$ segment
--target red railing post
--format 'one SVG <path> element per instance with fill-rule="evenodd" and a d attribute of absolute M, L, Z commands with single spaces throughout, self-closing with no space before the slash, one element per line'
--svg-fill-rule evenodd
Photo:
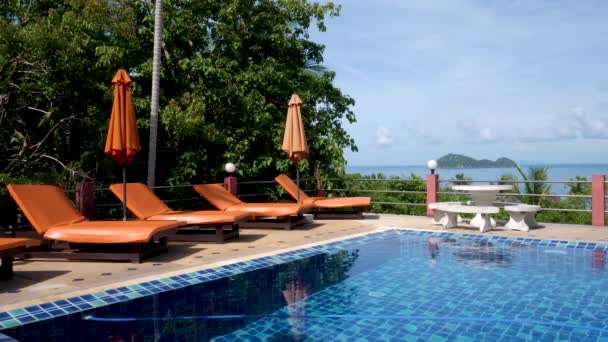
<path fill-rule="evenodd" d="M 229 176 L 224 178 L 224 184 L 227 190 L 232 194 L 236 196 L 237 196 L 237 177 L 233 176 Z"/>
<path fill-rule="evenodd" d="M 438 202 L 438 175 L 435 174 L 427 175 L 426 190 L 427 215 L 428 217 L 433 216 L 433 210 L 428 208 L 428 204 Z"/>
<path fill-rule="evenodd" d="M 599 226 L 605 226 L 605 175 L 592 175 L 591 193 L 592 199 L 591 203 L 592 215 L 592 225 Z"/>
<path fill-rule="evenodd" d="M 79 210 L 86 218 L 91 220 L 95 219 L 95 207 L 94 182 L 81 182 L 76 184 L 76 192 L 75 199 L 76 205 Z"/>

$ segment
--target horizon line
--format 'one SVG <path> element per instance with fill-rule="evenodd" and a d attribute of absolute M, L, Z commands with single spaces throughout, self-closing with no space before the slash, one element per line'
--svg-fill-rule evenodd
<path fill-rule="evenodd" d="M 579 165 L 607 166 L 608 162 L 601 163 L 585 162 L 525 162 L 521 162 L 520 165 L 528 166 L 533 165 L 533 166 L 540 165 L 544 165 L 548 166 L 555 165 L 570 165 L 574 166 Z M 347 163 L 346 167 L 406 167 L 410 166 L 423 167 L 427 168 L 425 164 L 355 164 L 349 164 Z M 512 168 L 510 167 L 489 167 L 492 168 Z M 444 168 L 447 169 L 460 169 L 458 168 Z M 467 168 L 470 169 L 475 169 L 480 167 L 476 167 L 474 168 Z M 439 165 L 438 169 L 442 168 Z M 462 169 L 467 169 L 466 167 Z"/>

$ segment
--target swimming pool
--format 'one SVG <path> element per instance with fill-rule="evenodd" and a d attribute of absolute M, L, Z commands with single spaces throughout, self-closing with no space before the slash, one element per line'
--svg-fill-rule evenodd
<path fill-rule="evenodd" d="M 608 279 L 604 267 L 607 246 L 598 244 L 495 237 L 395 229 L 361 237 L 170 278 L 47 304 L 8 314 L 17 319 L 63 309 L 64 315 L 1 331 L 20 340 L 69 340 L 73 341 L 144 340 L 156 336 L 165 341 L 192 341 L 289 340 L 308 341 L 331 340 L 498 340 L 608 340 Z"/>

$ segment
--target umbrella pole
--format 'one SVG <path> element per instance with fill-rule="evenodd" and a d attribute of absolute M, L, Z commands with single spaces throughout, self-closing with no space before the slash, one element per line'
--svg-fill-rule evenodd
<path fill-rule="evenodd" d="M 123 206 L 123 221 L 126 221 L 127 219 L 127 210 L 126 206 L 127 200 L 127 195 L 126 174 L 127 176 L 126 170 L 126 166 L 127 165 L 123 166 L 123 192 L 123 202 L 122 200 Z"/>
<path fill-rule="evenodd" d="M 300 188 L 299 179 L 299 166 L 300 165 L 296 164 L 296 172 L 297 178 L 296 176 L 297 190 L 297 202 L 299 205 L 300 201 L 300 196 L 299 192 Z"/>

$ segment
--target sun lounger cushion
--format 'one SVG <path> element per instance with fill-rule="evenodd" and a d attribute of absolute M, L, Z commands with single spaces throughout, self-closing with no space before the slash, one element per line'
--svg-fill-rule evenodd
<path fill-rule="evenodd" d="M 208 211 L 203 211 L 181 212 L 180 211 L 170 212 L 164 214 L 156 215 L 149 217 L 150 220 L 176 220 L 183 221 L 190 225 L 221 224 L 232 224 L 239 221 L 246 220 L 253 217 L 250 213 L 242 211 L 223 211 L 212 210 Z"/>
<path fill-rule="evenodd" d="M 142 243 L 150 241 L 156 234 L 174 230 L 185 222 L 178 221 L 86 221 L 74 207 L 69 199 L 59 187 L 45 185 L 17 185 L 11 184 L 7 186 L 10 194 L 39 234 L 43 235 L 45 239 L 56 240 L 75 243 Z"/>
<path fill-rule="evenodd" d="M 97 243 L 101 244 L 130 243 L 144 243 L 149 241 L 155 235 L 168 229 L 175 228 L 185 223 L 178 221 L 84 221 L 73 224 L 49 228 L 44 236 L 44 238 L 74 243 Z"/>
<path fill-rule="evenodd" d="M 220 184 L 201 184 L 199 185 L 194 185 L 193 188 L 214 206 L 220 210 L 225 210 L 236 205 L 243 203 L 240 199 L 229 192 Z"/>
<path fill-rule="evenodd" d="M 264 217 L 271 216 L 286 216 L 299 215 L 311 209 L 312 205 L 308 204 L 284 203 L 245 203 L 240 200 L 229 192 L 222 186 L 218 184 L 202 184 L 193 186 L 193 188 L 214 206 L 221 210 L 232 211 L 244 211 L 249 212 L 256 216 Z"/>
<path fill-rule="evenodd" d="M 51 227 L 70 224 L 86 220 L 85 218 L 72 204 L 65 194 L 63 190 L 56 186 L 44 185 L 21 185 L 11 184 L 6 187 L 10 194 L 34 228 L 40 235 L 44 235 L 47 229 Z"/>
<path fill-rule="evenodd" d="M 301 202 L 307 204 L 312 203 L 315 207 L 325 209 L 330 209 L 349 208 L 370 206 L 371 202 L 371 197 L 338 197 L 334 198 L 322 197 L 310 197 L 302 190 L 298 188 L 297 184 L 285 174 L 281 174 L 274 179 L 296 200 L 298 197 L 298 193 Z"/>
<path fill-rule="evenodd" d="M 35 239 L 23 238 L 0 238 L 0 255 L 2 255 L 3 251 L 7 251 L 12 250 L 23 247 L 24 248 L 28 247 L 32 247 L 40 245 L 40 241 Z"/>
<path fill-rule="evenodd" d="M 245 211 L 249 212 L 254 213 L 255 216 L 286 216 L 299 215 L 312 208 L 312 205 L 298 205 L 294 203 L 242 203 L 226 209 L 226 211 Z"/>
<path fill-rule="evenodd" d="M 145 184 L 139 183 L 127 183 L 127 205 L 130 211 L 132 211 L 139 219 L 146 219 L 152 216 L 161 214 L 173 211 L 153 193 Z M 109 188 L 122 202 L 123 196 L 123 184 L 112 184 Z"/>
<path fill-rule="evenodd" d="M 177 220 L 186 222 L 189 225 L 203 225 L 230 224 L 251 218 L 251 214 L 247 212 L 229 212 L 216 210 L 186 211 L 175 211 L 170 208 L 155 195 L 145 184 L 139 183 L 127 183 L 127 206 L 139 219 L 156 220 Z M 122 200 L 123 190 L 123 184 L 113 184 L 109 188 L 118 198 Z"/>
<path fill-rule="evenodd" d="M 329 209 L 336 208 L 350 208 L 370 206 L 371 202 L 371 198 L 367 197 L 346 197 L 342 198 L 336 197 L 338 198 L 332 198 L 318 199 L 313 202 L 314 206 L 318 208 L 325 208 Z"/>

